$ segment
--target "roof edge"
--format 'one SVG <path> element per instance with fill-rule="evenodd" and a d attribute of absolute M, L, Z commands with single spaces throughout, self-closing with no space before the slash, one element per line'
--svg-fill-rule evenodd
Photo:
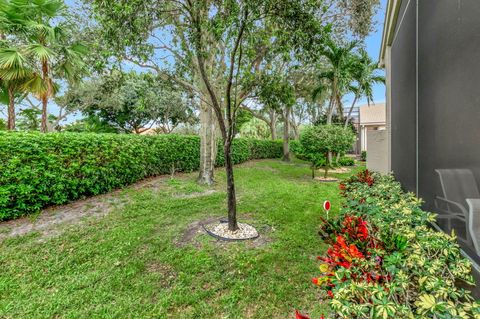
<path fill-rule="evenodd" d="M 391 45 L 393 41 L 395 28 L 399 13 L 400 7 L 402 0 L 388 0 L 383 29 L 381 46 L 380 50 L 379 63 L 380 68 L 385 66 L 385 55 L 387 47 Z"/>

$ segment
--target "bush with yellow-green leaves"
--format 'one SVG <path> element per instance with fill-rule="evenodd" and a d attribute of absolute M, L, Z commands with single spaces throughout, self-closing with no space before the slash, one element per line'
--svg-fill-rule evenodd
<path fill-rule="evenodd" d="M 412 194 L 403 192 L 398 182 L 392 177 L 365 171 L 340 184 L 340 188 L 346 200 L 345 208 L 339 217 L 325 220 L 320 229 L 320 235 L 330 246 L 325 256 L 320 256 L 320 275 L 312 281 L 322 288 L 328 297 L 332 313 L 324 318 L 480 318 L 480 303 L 473 299 L 469 291 L 459 287 L 459 283 L 473 285 L 470 262 L 462 257 L 454 236 L 439 232 L 430 227 L 429 223 L 435 221 L 435 214 L 424 211 L 420 208 L 421 201 Z"/>

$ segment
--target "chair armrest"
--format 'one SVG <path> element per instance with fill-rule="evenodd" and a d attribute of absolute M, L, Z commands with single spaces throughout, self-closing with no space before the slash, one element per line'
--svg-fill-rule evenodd
<path fill-rule="evenodd" d="M 480 212 L 480 198 L 467 198 L 466 201 L 469 207 L 469 213 L 467 222 L 469 234 L 469 239 L 473 244 L 477 255 L 480 255 L 480 222 L 479 218 Z"/>
<path fill-rule="evenodd" d="M 469 206 L 472 210 L 480 210 L 480 198 L 467 198 L 466 201 Z"/>
<path fill-rule="evenodd" d="M 456 202 L 449 200 L 443 197 L 437 196 L 436 195 L 435 202 L 440 201 L 446 204 L 455 206 L 456 208 L 460 210 L 460 214 L 459 212 L 449 211 L 449 213 L 458 217 L 460 217 L 464 220 L 467 215 L 467 212 L 465 208 L 460 204 Z"/>

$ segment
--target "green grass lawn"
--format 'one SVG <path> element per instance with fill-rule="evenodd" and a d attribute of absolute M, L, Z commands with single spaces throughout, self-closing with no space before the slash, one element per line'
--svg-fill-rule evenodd
<path fill-rule="evenodd" d="M 300 309 L 318 319 L 323 307 L 321 290 L 311 285 L 311 278 L 318 274 L 316 256 L 324 252 L 325 246 L 316 233 L 324 199 L 331 199 L 333 206 L 332 213 L 337 212 L 341 204 L 337 183 L 323 183 L 311 180 L 309 166 L 299 160 L 288 164 L 275 160 L 265 160 L 246 163 L 235 168 L 238 203 L 239 220 L 248 222 L 260 229 L 262 238 L 256 242 L 219 243 L 207 235 L 199 234 L 189 242 L 183 242 L 185 230 L 194 222 L 214 216 L 226 216 L 225 175 L 221 169 L 217 174 L 218 184 L 213 187 L 217 193 L 195 184 L 196 173 L 179 175 L 174 180 L 164 176 L 156 188 L 128 188 L 120 193 L 127 201 L 105 217 L 90 218 L 82 224 L 66 226 L 59 235 L 44 238 L 38 233 L 2 240 L 0 254 L 0 318 L 270 318 L 294 318 L 294 309 Z M 345 178 L 351 174 L 336 175 Z"/>

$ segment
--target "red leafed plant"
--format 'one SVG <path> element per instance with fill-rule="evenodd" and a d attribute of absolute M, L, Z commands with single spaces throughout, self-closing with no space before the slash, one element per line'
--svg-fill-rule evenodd
<path fill-rule="evenodd" d="M 370 186 L 372 186 L 374 184 L 374 180 L 373 176 L 369 170 L 367 168 L 366 170 L 359 172 L 357 175 L 358 182 L 365 183 L 366 183 Z"/>
<path fill-rule="evenodd" d="M 369 239 L 369 234 L 367 222 L 360 217 L 355 216 L 351 215 L 345 215 L 344 219 L 342 225 L 343 223 L 342 233 L 347 234 L 350 239 L 354 240 L 358 240 L 364 242 Z"/>
<path fill-rule="evenodd" d="M 372 186 L 375 182 L 375 178 L 373 173 L 367 169 L 363 171 L 361 171 L 357 174 L 352 176 L 348 179 L 340 183 L 339 188 L 341 190 L 341 194 L 345 194 L 346 191 L 348 191 L 350 184 L 355 183 L 365 183 L 369 185 L 367 186 Z"/>
<path fill-rule="evenodd" d="M 389 275 L 382 275 L 381 267 L 383 260 L 376 252 L 383 249 L 382 242 L 373 236 L 374 231 L 369 230 L 370 225 L 366 220 L 361 217 L 347 214 L 343 218 L 331 220 L 323 220 L 323 224 L 321 229 L 320 234 L 330 246 L 325 256 L 319 256 L 318 259 L 323 262 L 320 266 L 321 276 L 311 279 L 313 283 L 324 288 L 330 298 L 334 298 L 334 294 L 332 290 L 338 283 L 348 280 L 372 282 L 382 283 L 391 279 Z M 343 272 L 340 279 L 335 274 L 341 269 L 348 270 L 348 273 Z"/>
<path fill-rule="evenodd" d="M 298 312 L 298 310 L 296 310 L 295 315 L 296 313 L 296 317 L 294 318 L 299 319 L 310 319 L 310 317 L 306 315 L 304 315 Z M 321 319 L 325 319 L 325 318 L 322 314 L 320 318 Z"/>

